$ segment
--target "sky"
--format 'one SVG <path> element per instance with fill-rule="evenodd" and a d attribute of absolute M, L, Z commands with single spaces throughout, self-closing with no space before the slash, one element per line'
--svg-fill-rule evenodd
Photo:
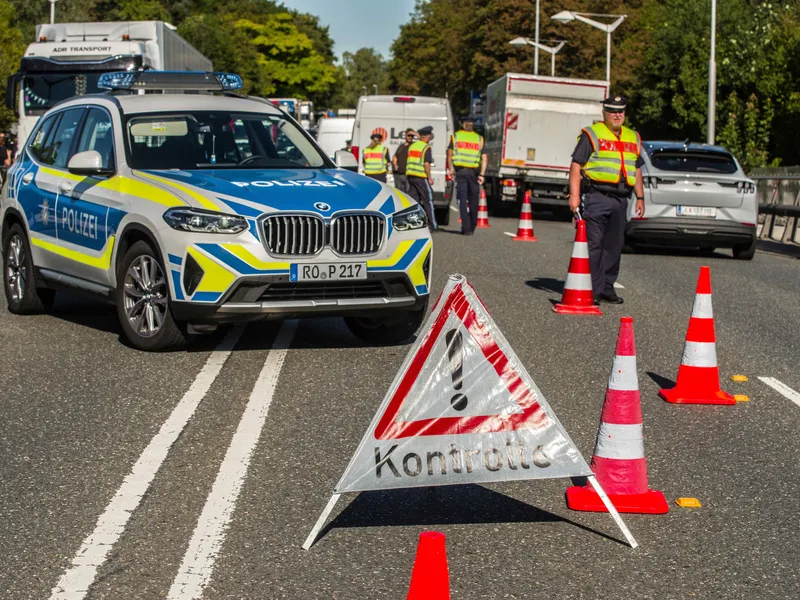
<path fill-rule="evenodd" d="M 318 16 L 322 25 L 329 27 L 330 35 L 335 42 L 334 51 L 340 62 L 343 52 L 353 52 L 363 47 L 371 47 L 388 59 L 392 42 L 398 37 L 400 25 L 409 21 L 415 4 L 414 0 L 281 0 L 285 6 Z"/>

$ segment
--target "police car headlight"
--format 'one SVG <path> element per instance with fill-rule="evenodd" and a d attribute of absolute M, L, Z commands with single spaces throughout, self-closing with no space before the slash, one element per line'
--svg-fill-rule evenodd
<path fill-rule="evenodd" d="M 395 230 L 402 231 L 407 231 L 422 228 L 427 226 L 427 217 L 423 208 L 419 205 L 415 205 L 396 213 L 393 218 L 393 225 Z"/>
<path fill-rule="evenodd" d="M 236 215 L 231 215 L 189 208 L 173 208 L 164 213 L 163 217 L 167 224 L 177 230 L 201 233 L 235 234 L 244 231 L 248 226 L 246 219 Z"/>

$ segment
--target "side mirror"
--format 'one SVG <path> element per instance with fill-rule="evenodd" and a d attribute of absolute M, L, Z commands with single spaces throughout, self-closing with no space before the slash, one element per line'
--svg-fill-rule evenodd
<path fill-rule="evenodd" d="M 358 168 L 358 161 L 352 153 L 346 150 L 337 150 L 334 155 L 334 161 L 337 168 L 341 168 L 357 172 Z"/>
<path fill-rule="evenodd" d="M 5 101 L 6 107 L 12 111 L 16 117 L 19 117 L 19 113 L 17 103 L 17 95 L 19 90 L 18 85 L 22 78 L 20 74 L 16 73 L 7 78 L 7 83 Z"/>
<path fill-rule="evenodd" d="M 73 174 L 90 176 L 97 175 L 110 175 L 114 173 L 114 169 L 104 168 L 101 155 L 97 151 L 89 150 L 74 155 L 70 160 L 67 166 L 68 171 Z"/>

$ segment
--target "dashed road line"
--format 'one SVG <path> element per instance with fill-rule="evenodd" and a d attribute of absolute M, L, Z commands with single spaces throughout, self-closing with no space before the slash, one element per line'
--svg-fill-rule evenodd
<path fill-rule="evenodd" d="M 452 212 L 458 213 L 460 211 L 457 208 L 451 205 L 449 207 Z"/>
<path fill-rule="evenodd" d="M 225 538 L 229 524 L 251 460 L 266 420 L 285 358 L 297 328 L 297 320 L 283 322 L 252 391 L 246 408 L 221 465 L 220 469 L 197 524 L 182 563 L 169 591 L 168 600 L 179 600 L 200 599 L 212 575 L 217 557 Z"/>
<path fill-rule="evenodd" d="M 206 395 L 243 333 L 245 326 L 238 326 L 230 331 L 218 346 L 214 349 L 189 389 L 145 449 L 98 520 L 95 529 L 83 542 L 72 562 L 51 591 L 50 600 L 81 600 L 86 597 L 99 569 L 105 562 L 114 545 L 123 533 L 133 513 L 138 507 L 172 446 L 194 414 L 198 406 Z"/>
<path fill-rule="evenodd" d="M 516 233 L 508 232 L 502 232 L 506 235 L 511 237 L 515 237 L 516 235 Z"/>
<path fill-rule="evenodd" d="M 800 407 L 800 394 L 777 379 L 770 377 L 758 377 L 761 381 L 775 390 L 795 404 Z"/>

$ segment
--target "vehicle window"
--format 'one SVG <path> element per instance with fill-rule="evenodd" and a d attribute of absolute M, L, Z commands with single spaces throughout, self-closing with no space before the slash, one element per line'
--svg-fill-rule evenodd
<path fill-rule="evenodd" d="M 181 170 L 235 168 L 317 168 L 328 166 L 326 159 L 309 140 L 298 126 L 282 115 L 270 115 L 251 113 L 235 113 L 223 111 L 176 113 L 132 117 L 128 123 L 127 132 L 131 155 L 130 167 L 138 169 L 177 169 Z"/>
<path fill-rule="evenodd" d="M 733 157 L 729 154 L 721 152 L 699 152 L 695 153 L 682 151 L 653 151 L 650 155 L 651 162 L 655 168 L 668 171 L 696 173 L 707 173 L 730 174 L 737 172 L 737 166 Z"/>
<path fill-rule="evenodd" d="M 27 115 L 40 115 L 59 102 L 75 96 L 98 93 L 105 91 L 97 86 L 101 73 L 71 73 L 41 74 L 31 75 L 24 78 L 22 86 L 25 111 Z"/>
<path fill-rule="evenodd" d="M 55 129 L 54 133 L 48 136 L 42 149 L 39 158 L 43 163 L 58 167 L 65 168 L 70 157 L 74 138 L 84 112 L 84 108 L 78 108 L 64 111 Z"/>
<path fill-rule="evenodd" d="M 100 154 L 102 161 L 102 165 L 104 169 L 112 169 L 115 167 L 114 160 L 114 146 L 112 126 L 112 121 L 110 116 L 106 111 L 96 108 L 91 108 L 88 113 L 77 148 L 77 153 L 92 150 L 96 151 Z"/>
<path fill-rule="evenodd" d="M 46 118 L 33 136 L 28 148 L 30 153 L 39 161 L 43 161 L 43 150 L 48 137 L 52 130 L 60 115 L 59 113 Z"/>

